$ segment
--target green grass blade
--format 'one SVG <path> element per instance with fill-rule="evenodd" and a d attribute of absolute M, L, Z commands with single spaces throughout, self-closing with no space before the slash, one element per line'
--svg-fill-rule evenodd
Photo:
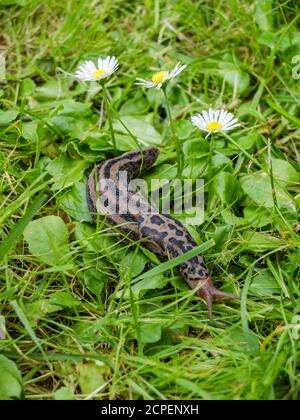
<path fill-rule="evenodd" d="M 272 99 L 268 98 L 267 97 L 266 101 L 270 107 L 286 118 L 286 119 L 292 123 L 297 127 L 300 128 L 300 119 L 292 115 L 287 111 L 275 103 Z"/>
<path fill-rule="evenodd" d="M 134 283 L 135 283 L 146 278 L 152 277 L 152 276 L 160 274 L 172 268 L 173 268 L 189 259 L 197 255 L 206 251 L 215 245 L 215 240 L 211 239 L 196 247 L 184 254 L 172 259 L 157 266 L 143 274 L 134 279 Z"/>
<path fill-rule="evenodd" d="M 52 370 L 52 366 L 45 352 L 44 351 L 42 346 L 39 340 L 30 324 L 30 323 L 25 314 L 15 299 L 11 303 L 11 305 L 15 311 L 16 314 L 25 328 L 28 334 L 40 351 L 43 356 L 44 359 L 47 363 L 50 369 Z"/>
<path fill-rule="evenodd" d="M 25 214 L 18 222 L 14 227 L 0 246 L 0 262 L 4 258 L 9 251 L 12 246 L 19 238 L 22 234 L 25 228 L 35 215 L 39 209 L 46 200 L 47 196 L 43 189 L 36 197 L 27 210 Z"/>

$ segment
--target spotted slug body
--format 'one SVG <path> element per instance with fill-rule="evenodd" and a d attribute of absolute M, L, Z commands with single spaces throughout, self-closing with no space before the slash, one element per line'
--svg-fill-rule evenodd
<path fill-rule="evenodd" d="M 115 158 L 107 160 L 97 166 L 90 174 L 87 184 L 87 199 L 89 210 L 96 221 L 98 213 L 105 214 L 107 223 L 132 240 L 141 240 L 141 245 L 156 254 L 160 260 L 164 260 L 177 257 L 193 249 L 197 244 L 181 223 L 170 216 L 161 212 L 143 196 L 130 187 L 130 181 L 138 176 L 141 172 L 151 168 L 158 156 L 159 150 L 153 146 L 142 150 L 127 153 Z M 204 299 L 208 307 L 210 318 L 212 313 L 212 303 L 215 298 L 236 298 L 235 296 L 220 291 L 214 287 L 206 265 L 202 256 L 197 255 L 184 262 L 176 267 L 192 290 L 196 287 L 198 296 Z M 127 200 L 126 212 L 120 211 L 123 200 Z M 130 211 L 129 202 L 134 204 L 135 211 Z"/>

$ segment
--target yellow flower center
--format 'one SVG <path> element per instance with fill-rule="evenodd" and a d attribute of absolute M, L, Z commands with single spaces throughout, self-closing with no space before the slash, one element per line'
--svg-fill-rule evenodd
<path fill-rule="evenodd" d="M 166 71 L 162 71 L 155 73 L 152 77 L 152 81 L 153 83 L 158 85 L 159 84 L 164 82 L 162 81 L 164 81 L 168 74 L 168 72 Z"/>
<path fill-rule="evenodd" d="M 92 74 L 95 79 L 99 79 L 100 77 L 106 73 L 106 70 L 102 70 L 98 69 L 94 71 L 93 74 Z"/>
<path fill-rule="evenodd" d="M 214 131 L 220 129 L 222 129 L 224 127 L 222 123 L 215 121 L 207 123 L 206 128 L 206 129 L 210 131 Z"/>

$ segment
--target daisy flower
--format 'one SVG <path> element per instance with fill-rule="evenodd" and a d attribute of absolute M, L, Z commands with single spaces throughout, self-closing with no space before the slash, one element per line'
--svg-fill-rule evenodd
<path fill-rule="evenodd" d="M 186 65 L 180 65 L 180 63 L 177 63 L 177 64 L 173 70 L 169 72 L 170 71 L 160 71 L 154 74 L 151 78 L 151 80 L 146 80 L 141 78 L 137 78 L 138 82 L 134 83 L 136 84 L 146 88 L 154 88 L 159 89 L 162 87 L 163 83 L 179 75 L 186 67 Z"/>
<path fill-rule="evenodd" d="M 227 131 L 232 129 L 240 125 L 237 118 L 234 118 L 233 114 L 224 110 L 214 110 L 210 108 L 208 112 L 204 111 L 200 114 L 200 112 L 191 118 L 192 123 L 196 126 L 201 130 L 208 132 L 207 137 L 214 132 L 218 132 Z"/>
<path fill-rule="evenodd" d="M 117 70 L 119 65 L 118 60 L 114 57 L 107 56 L 105 59 L 99 58 L 97 62 L 97 67 L 94 62 L 90 60 L 85 61 L 82 65 L 80 65 L 75 75 L 76 78 L 83 81 L 98 81 L 109 76 Z"/>

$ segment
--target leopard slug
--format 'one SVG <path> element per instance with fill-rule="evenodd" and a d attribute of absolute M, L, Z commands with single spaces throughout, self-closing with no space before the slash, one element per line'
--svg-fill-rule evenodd
<path fill-rule="evenodd" d="M 87 204 L 95 222 L 98 213 L 105 214 L 107 224 L 116 227 L 119 232 L 133 240 L 141 240 L 141 245 L 156 254 L 160 260 L 164 260 L 177 257 L 193 249 L 196 245 L 195 241 L 179 221 L 166 214 L 162 213 L 141 194 L 137 193 L 130 186 L 130 181 L 138 176 L 141 172 L 151 168 L 158 156 L 159 150 L 153 146 L 145 149 L 126 153 L 118 157 L 107 160 L 99 164 L 90 174 L 87 183 Z M 182 263 L 176 267 L 187 283 L 192 289 L 197 288 L 197 295 L 205 301 L 208 308 L 209 316 L 212 317 L 212 303 L 214 299 L 237 298 L 236 296 L 218 290 L 213 284 L 202 255 L 197 255 Z M 127 200 L 126 212 L 119 211 L 123 200 Z M 133 203 L 138 211 L 131 211 L 129 202 Z"/>

